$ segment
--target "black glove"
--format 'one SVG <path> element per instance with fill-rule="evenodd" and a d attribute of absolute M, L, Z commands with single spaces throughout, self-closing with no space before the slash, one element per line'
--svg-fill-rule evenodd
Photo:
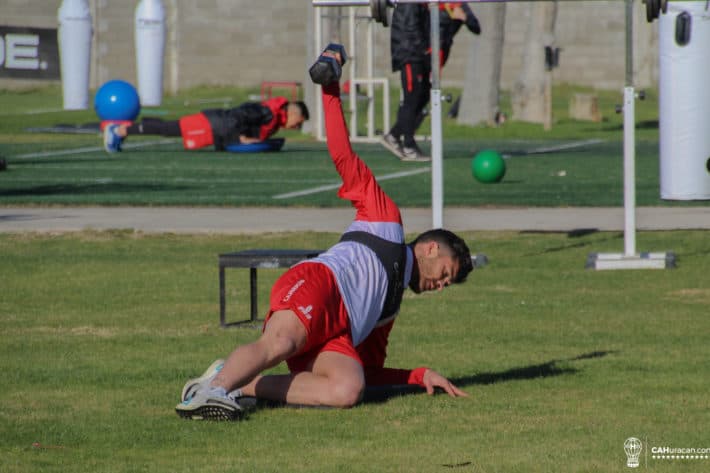
<path fill-rule="evenodd" d="M 469 31 L 478 36 L 481 32 L 481 28 L 479 22 L 477 18 L 467 3 L 463 3 L 462 7 L 466 14 L 466 18 L 465 23 Z"/>

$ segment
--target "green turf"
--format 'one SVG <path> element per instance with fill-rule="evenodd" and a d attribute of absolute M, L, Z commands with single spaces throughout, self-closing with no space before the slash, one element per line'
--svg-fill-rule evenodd
<path fill-rule="evenodd" d="M 9 170 L 0 174 L 0 205 L 109 205 L 328 206 L 349 205 L 337 199 L 333 190 L 278 200 L 277 195 L 337 184 L 339 179 L 330 162 L 325 146 L 296 132 L 288 132 L 286 148 L 280 153 L 244 154 L 184 151 L 177 140 L 135 148 L 111 157 L 103 152 L 98 135 L 67 135 L 27 132 L 28 127 L 45 127 L 62 123 L 79 124 L 97 121 L 92 111 L 60 112 L 61 102 L 58 88 L 46 88 L 21 92 L 0 92 L 4 107 L 0 115 L 0 154 L 8 158 Z M 566 118 L 566 102 L 576 89 L 562 86 L 555 93 L 556 123 L 551 132 L 544 132 L 539 125 L 510 122 L 499 128 L 459 126 L 453 118 L 444 119 L 444 203 L 449 206 L 622 206 L 622 119 L 611 112 L 618 93 L 599 92 L 606 120 L 597 124 L 573 121 Z M 664 202 L 659 196 L 658 134 L 655 109 L 658 101 L 651 92 L 647 101 L 638 103 L 637 205 L 688 205 L 684 202 Z M 146 110 L 144 114 L 172 118 L 210 106 L 221 106 L 225 97 L 232 97 L 232 103 L 239 103 L 254 91 L 203 87 L 166 99 L 162 108 Z M 429 171 L 381 182 L 384 188 L 402 206 L 430 206 L 431 180 Z M 475 152 L 486 147 L 514 154 L 507 160 L 507 173 L 501 184 L 483 185 L 472 179 L 470 165 Z M 401 163 L 377 144 L 355 144 L 355 149 L 379 176 L 426 169 L 426 163 Z M 519 155 L 542 148 L 591 140 L 602 141 L 566 151 Z M 127 146 L 149 144 L 160 138 L 127 140 Z M 420 133 L 427 133 L 429 124 L 425 121 Z M 200 99 L 221 101 L 196 104 Z M 705 201 L 689 203 L 693 205 L 706 205 Z"/>
<path fill-rule="evenodd" d="M 346 410 L 263 409 L 241 423 L 203 423 L 180 420 L 173 411 L 184 380 L 200 373 L 213 359 L 226 354 L 234 345 L 255 339 L 257 330 L 218 328 L 217 253 L 254 247 L 324 247 L 336 241 L 338 234 L 270 234 L 251 237 L 147 235 L 123 231 L 60 235 L 0 235 L 0 363 L 3 396 L 0 414 L 0 469 L 5 473 L 46 472 L 335 472 L 626 472 L 623 440 L 634 435 L 644 441 L 644 446 L 709 447 L 707 379 L 710 355 L 707 316 L 710 294 L 707 283 L 710 249 L 706 231 L 640 232 L 640 247 L 677 251 L 679 267 L 675 270 L 598 272 L 583 269 L 588 252 L 617 250 L 622 236 L 616 232 L 579 235 L 528 233 L 465 233 L 474 250 L 488 254 L 491 264 L 473 273 L 467 285 L 450 287 L 443 294 L 407 295 L 390 341 L 388 366 L 431 366 L 453 378 L 472 396 L 466 400 L 412 395 Z M 231 319 L 248 316 L 247 272 L 228 270 L 228 311 Z M 708 472 L 710 460 L 655 460 L 642 454 L 642 471 L 675 472 Z M 260 270 L 259 298 L 263 305 L 278 270 Z"/>

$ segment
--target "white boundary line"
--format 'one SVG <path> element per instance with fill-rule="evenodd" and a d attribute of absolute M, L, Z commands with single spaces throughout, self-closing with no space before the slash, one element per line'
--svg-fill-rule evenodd
<path fill-rule="evenodd" d="M 32 153 L 14 156 L 13 159 L 23 159 L 58 156 L 66 155 L 87 153 L 100 151 L 104 151 L 104 147 L 88 147 L 86 148 L 81 148 L 66 150 L 42 152 L 38 153 Z M 162 140 L 156 141 L 129 144 L 124 146 L 125 149 L 139 148 L 148 146 L 170 144 L 179 142 L 176 140 Z"/>
<path fill-rule="evenodd" d="M 304 190 L 291 192 L 272 196 L 273 199 L 286 199 L 294 197 L 308 195 L 330 190 L 337 189 L 343 184 L 338 182 L 337 184 L 333 184 L 309 188 Z M 376 178 L 378 182 L 425 173 L 430 171 L 430 166 L 413 170 L 387 174 Z"/>
<path fill-rule="evenodd" d="M 31 115 L 47 113 L 53 113 L 62 112 L 65 110 L 62 108 L 56 108 L 52 109 L 38 109 L 16 112 L 8 112 L 0 113 L 0 116 L 12 116 L 27 115 Z"/>
<path fill-rule="evenodd" d="M 588 139 L 590 140 L 585 140 L 545 147 L 536 148 L 528 151 L 510 151 L 503 154 L 504 158 L 516 157 L 537 154 L 542 154 L 573 149 L 585 146 L 602 143 L 606 140 L 598 139 Z"/>

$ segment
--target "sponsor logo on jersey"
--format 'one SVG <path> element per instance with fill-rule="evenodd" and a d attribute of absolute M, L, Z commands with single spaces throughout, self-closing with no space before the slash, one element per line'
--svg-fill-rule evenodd
<path fill-rule="evenodd" d="M 313 308 L 312 304 L 307 306 L 299 306 L 298 309 L 307 319 L 311 320 L 312 316 L 310 314 Z"/>
<path fill-rule="evenodd" d="M 305 279 L 301 279 L 295 283 L 291 288 L 286 295 L 282 300 L 282 302 L 288 302 L 296 291 L 305 283 Z"/>

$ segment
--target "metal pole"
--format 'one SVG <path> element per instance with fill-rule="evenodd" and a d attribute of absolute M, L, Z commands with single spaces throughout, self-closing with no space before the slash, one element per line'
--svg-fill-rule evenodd
<path fill-rule="evenodd" d="M 177 0 L 171 0 L 170 3 L 168 26 L 168 39 L 169 57 L 170 79 L 170 93 L 173 95 L 177 94 L 179 90 L 179 27 L 179 6 Z"/>
<path fill-rule="evenodd" d="M 441 100 L 440 79 L 440 38 L 439 11 L 437 2 L 431 2 L 429 6 L 431 33 L 431 86 L 430 99 L 432 169 L 432 228 L 443 228 L 443 173 L 442 140 Z"/>
<path fill-rule="evenodd" d="M 315 89 L 315 99 L 316 111 L 315 115 L 316 137 L 319 141 L 324 141 L 324 114 L 322 102 L 319 96 L 321 90 L 320 86 L 313 84 L 313 88 Z M 322 24 L 323 20 L 321 12 L 316 8 L 314 8 L 314 38 L 315 50 L 318 55 L 322 49 Z"/>
<path fill-rule="evenodd" d="M 624 93 L 623 120 L 624 140 L 624 238 L 625 256 L 630 257 L 636 255 L 636 221 L 635 210 L 636 204 L 635 187 L 635 94 L 633 80 L 633 0 L 626 0 L 626 75 Z"/>
<path fill-rule="evenodd" d="M 366 33 L 367 37 L 367 79 L 372 80 L 374 76 L 374 21 L 370 20 L 367 23 Z M 367 86 L 368 104 L 368 127 L 367 134 L 368 138 L 375 138 L 375 103 L 374 84 L 370 81 Z M 383 129 L 388 130 L 388 128 Z"/>
<path fill-rule="evenodd" d="M 351 139 L 357 139 L 358 120 L 357 99 L 356 86 L 354 81 L 359 63 L 359 54 L 356 42 L 355 19 L 355 7 L 349 7 L 348 18 L 348 39 L 350 46 L 349 54 L 351 62 L 349 70 L 349 78 L 350 88 L 349 92 L 350 120 L 350 135 Z"/>

